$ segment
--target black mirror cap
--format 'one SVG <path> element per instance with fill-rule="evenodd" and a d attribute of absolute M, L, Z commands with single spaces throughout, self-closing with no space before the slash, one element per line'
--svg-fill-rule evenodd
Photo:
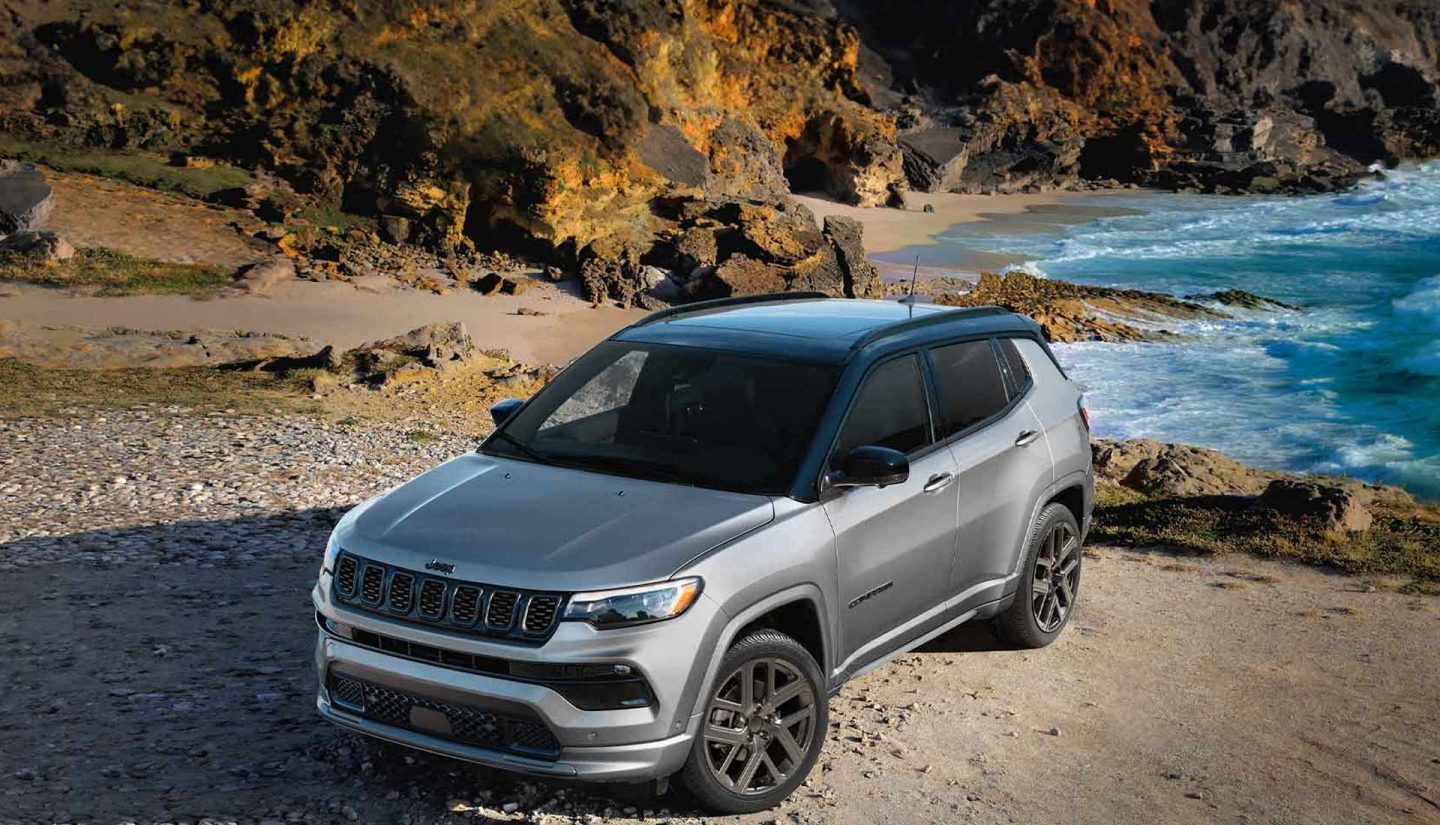
<path fill-rule="evenodd" d="M 524 404 L 523 400 L 512 398 L 507 398 L 496 403 L 489 409 L 496 427 L 502 426 Z"/>
<path fill-rule="evenodd" d="M 909 475 L 909 459 L 900 451 L 880 446 L 868 445 L 854 448 L 845 458 L 841 468 L 843 476 L 836 480 L 839 486 L 884 486 L 906 482 Z"/>

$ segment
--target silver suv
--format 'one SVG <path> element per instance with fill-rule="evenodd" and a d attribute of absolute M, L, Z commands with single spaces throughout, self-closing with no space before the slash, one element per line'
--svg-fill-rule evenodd
<path fill-rule="evenodd" d="M 658 312 L 611 337 L 577 360 L 532 399 L 495 405 L 496 432 L 478 447 L 352 510 L 335 527 L 315 589 L 319 713 L 350 729 L 428 751 L 539 776 L 665 784 L 674 773 L 703 804 L 733 814 L 776 805 L 806 778 L 827 738 L 827 699 L 847 680 L 963 622 L 982 619 L 1014 646 L 1041 647 L 1056 639 L 1074 611 L 1093 494 L 1087 417 L 1078 388 L 1065 376 L 1032 321 L 997 308 L 964 309 L 791 294 L 711 302 Z"/>

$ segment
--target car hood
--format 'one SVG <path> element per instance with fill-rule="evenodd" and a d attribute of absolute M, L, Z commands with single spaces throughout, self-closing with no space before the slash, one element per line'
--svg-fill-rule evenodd
<path fill-rule="evenodd" d="M 342 521 L 336 536 L 343 551 L 423 572 L 431 561 L 454 565 L 452 578 L 525 589 L 575 591 L 625 586 L 668 578 L 688 561 L 714 547 L 768 523 L 773 517 L 773 505 L 767 497 L 633 479 L 470 453 L 447 462 L 362 507 Z"/>

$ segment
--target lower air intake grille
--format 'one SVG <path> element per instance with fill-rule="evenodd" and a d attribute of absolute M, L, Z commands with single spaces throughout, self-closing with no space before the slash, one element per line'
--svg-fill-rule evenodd
<path fill-rule="evenodd" d="M 433 700 L 406 692 L 343 676 L 331 674 L 328 684 L 331 699 L 345 709 L 371 720 L 464 744 L 494 750 L 506 751 L 553 761 L 559 754 L 560 745 L 547 726 L 537 720 Z"/>

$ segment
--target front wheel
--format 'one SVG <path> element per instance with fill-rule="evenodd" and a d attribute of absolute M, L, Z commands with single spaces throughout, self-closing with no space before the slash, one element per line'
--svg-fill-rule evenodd
<path fill-rule="evenodd" d="M 828 705 L 820 668 L 806 649 L 789 636 L 768 629 L 749 634 L 730 648 L 723 658 L 714 690 L 707 699 L 702 726 L 679 778 L 689 791 L 707 807 L 726 814 L 752 813 L 778 805 L 804 781 L 821 752 L 828 727 Z"/>
<path fill-rule="evenodd" d="M 1010 606 L 993 620 L 992 629 L 1003 640 L 1018 647 L 1039 648 L 1051 644 L 1071 618 L 1079 592 L 1082 555 L 1079 527 L 1072 512 L 1064 505 L 1052 503 L 1043 509 L 1031 533 L 1018 590 Z"/>

